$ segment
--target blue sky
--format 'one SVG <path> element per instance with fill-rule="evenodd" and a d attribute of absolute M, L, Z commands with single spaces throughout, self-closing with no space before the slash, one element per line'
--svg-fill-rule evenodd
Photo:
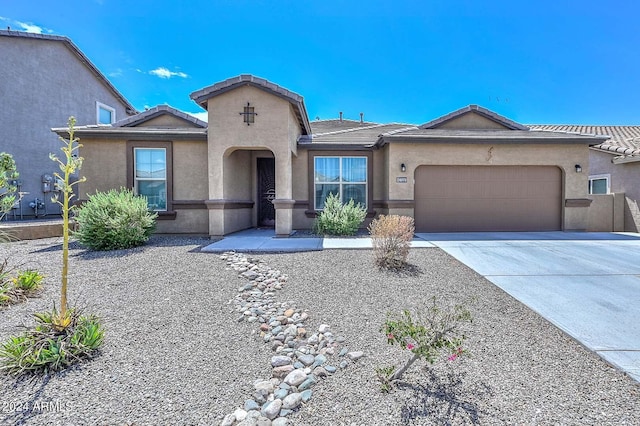
<path fill-rule="evenodd" d="M 153 1 L 89 0 L 58 1 L 2 0 L 0 7 L 0 26 L 68 36 L 138 109 L 165 103 L 187 112 L 203 111 L 188 98 L 191 92 L 245 72 L 267 79 L 304 96 L 310 120 L 336 118 L 341 110 L 347 118 L 358 119 L 361 111 L 369 121 L 420 124 L 469 104 L 479 104 L 519 122 L 533 124 L 640 124 L 640 3 L 630 0 L 596 1 L 446 1 L 264 1 L 226 0 Z"/>

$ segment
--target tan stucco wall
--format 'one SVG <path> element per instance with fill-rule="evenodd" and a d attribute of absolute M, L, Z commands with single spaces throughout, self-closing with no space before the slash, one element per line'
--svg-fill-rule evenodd
<path fill-rule="evenodd" d="M 208 214 L 206 209 L 181 209 L 176 211 L 176 220 L 158 220 L 155 232 L 157 233 L 178 234 L 193 234 L 208 235 Z"/>
<path fill-rule="evenodd" d="M 503 130 L 507 128 L 496 122 L 474 112 L 469 112 L 437 126 L 440 129 L 464 129 L 468 130 L 473 129 L 499 129 Z"/>
<path fill-rule="evenodd" d="M 207 146 L 206 142 L 200 141 L 173 141 L 173 200 L 206 200 L 208 196 L 207 163 Z"/>
<path fill-rule="evenodd" d="M 593 200 L 588 210 L 588 225 L 587 230 L 591 232 L 619 232 L 624 230 L 624 216 L 625 194 L 621 193 L 612 194 L 590 195 L 589 197 Z"/>
<path fill-rule="evenodd" d="M 93 194 L 97 191 L 103 192 L 113 189 L 117 189 L 127 186 L 126 166 L 127 162 L 126 157 L 126 140 L 106 140 L 102 139 L 94 140 L 82 138 L 80 142 L 82 146 L 80 150 L 80 154 L 84 159 L 80 175 L 86 177 L 86 182 L 79 184 L 78 199 L 83 200 L 87 199 L 88 194 Z"/>
<path fill-rule="evenodd" d="M 640 232 L 640 162 L 635 162 L 620 164 L 614 164 L 610 161 L 616 156 L 611 154 L 591 149 L 590 152 L 590 169 L 589 174 L 593 175 L 606 174 L 610 174 L 610 191 L 616 193 L 625 193 L 624 220 L 624 230 L 628 232 Z"/>
<path fill-rule="evenodd" d="M 389 200 L 414 200 L 414 175 L 416 168 L 422 165 L 526 165 L 557 166 L 563 171 L 563 190 L 565 199 L 587 198 L 588 160 L 588 148 L 583 145 L 516 145 L 470 144 L 415 144 L 393 143 L 387 146 L 390 174 L 388 178 Z M 587 228 L 587 207 L 563 207 L 563 226 L 565 230 L 583 230 Z M 389 209 L 389 214 L 407 214 L 411 209 Z M 408 176 L 407 183 L 396 183 L 397 176 Z M 575 173 L 575 164 L 582 164 L 584 173 Z M 401 173 L 398 166 L 403 163 L 407 166 L 407 173 Z"/>
<path fill-rule="evenodd" d="M 209 200 L 232 200 L 255 201 L 254 181 L 255 167 L 249 154 L 240 154 L 246 150 L 268 150 L 274 154 L 276 165 L 276 200 L 292 200 L 292 156 L 300 130 L 295 130 L 297 122 L 290 103 L 284 99 L 252 86 L 244 86 L 208 99 L 209 144 L 208 157 Z M 239 210 L 210 209 L 210 235 L 222 235 L 253 226 L 254 211 L 240 213 Z M 276 211 L 276 234 L 288 234 L 292 227 L 291 220 L 285 215 L 279 215 Z M 248 102 L 254 107 L 256 112 L 255 123 L 247 125 L 240 114 Z M 223 176 L 235 176 L 239 173 L 236 178 L 223 180 Z"/>
<path fill-rule="evenodd" d="M 81 154 L 84 160 L 80 175 L 86 177 L 87 181 L 80 184 L 78 195 L 78 200 L 86 200 L 88 194 L 94 194 L 97 190 L 102 192 L 127 186 L 127 140 L 90 139 L 82 138 Z M 207 198 L 208 193 L 207 170 L 207 143 L 202 141 L 174 141 L 172 145 L 173 157 L 173 200 L 201 202 Z M 189 233 L 206 234 L 208 229 L 207 211 L 204 207 L 200 209 L 182 209 L 178 206 L 173 206 L 176 213 L 176 220 L 158 220 L 156 232 L 163 233 Z"/>
<path fill-rule="evenodd" d="M 368 200 L 371 201 L 386 200 L 388 191 L 389 167 L 386 150 L 377 150 L 373 152 L 373 182 L 369 183 L 373 185 L 373 200 Z M 391 165 L 396 168 L 400 172 L 400 164 L 396 165 Z"/>

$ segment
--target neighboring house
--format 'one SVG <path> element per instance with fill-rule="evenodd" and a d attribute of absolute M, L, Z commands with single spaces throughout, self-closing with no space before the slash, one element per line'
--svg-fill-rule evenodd
<path fill-rule="evenodd" d="M 531 129 L 568 132 L 605 136 L 607 140 L 600 144 L 591 147 L 589 155 L 589 173 L 588 190 L 592 199 L 601 194 L 615 194 L 619 194 L 623 197 L 621 205 L 623 209 L 623 226 L 616 229 L 634 232 L 640 232 L 640 126 L 596 126 L 574 125 L 531 125 Z"/>
<path fill-rule="evenodd" d="M 60 211 L 59 206 L 51 201 L 57 187 L 53 179 L 53 173 L 59 171 L 58 166 L 49 157 L 50 152 L 61 156 L 61 143 L 51 129 L 65 124 L 71 115 L 76 117 L 78 125 L 101 124 L 107 125 L 137 112 L 133 107 L 75 45 L 66 37 L 0 30 L 0 100 L 2 104 L 0 111 L 0 150 L 13 154 L 20 176 L 18 190 L 25 193 L 20 206 L 8 218 L 58 215 Z"/>
<path fill-rule="evenodd" d="M 271 82 L 249 75 L 241 75 L 191 93 L 191 98 L 208 111 L 208 125 L 167 106 L 160 106 L 108 126 L 87 126 L 77 129 L 84 145 L 86 183 L 80 186 L 80 199 L 95 191 L 126 186 L 148 197 L 150 207 L 159 212 L 158 232 L 201 233 L 217 236 L 256 226 L 274 226 L 277 235 L 287 236 L 295 229 L 309 228 L 329 193 L 338 193 L 344 202 L 351 198 L 367 207 L 369 219 L 376 214 L 405 214 L 415 218 L 417 232 L 446 231 L 523 231 L 586 230 L 589 224 L 589 147 L 604 143 L 609 137 L 534 130 L 474 104 L 419 126 L 343 120 L 309 122 L 303 97 Z M 64 127 L 53 130 L 64 135 Z"/>

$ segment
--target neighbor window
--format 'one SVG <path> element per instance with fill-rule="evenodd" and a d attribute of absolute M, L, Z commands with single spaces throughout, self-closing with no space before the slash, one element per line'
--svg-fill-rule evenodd
<path fill-rule="evenodd" d="M 111 124 L 115 122 L 116 118 L 116 113 L 115 109 L 107 105 L 103 104 L 99 102 L 96 102 L 97 118 L 97 124 Z"/>
<path fill-rule="evenodd" d="M 367 204 L 367 157 L 328 157 L 316 156 L 314 159 L 314 178 L 315 210 L 322 210 L 324 207 L 324 203 L 329 194 L 338 194 L 342 203 L 348 203 L 351 199 L 357 204 L 359 203 L 366 208 Z"/>
<path fill-rule="evenodd" d="M 589 176 L 589 194 L 608 194 L 610 191 L 610 174 L 604 174 L 602 175 L 595 175 Z"/>
<path fill-rule="evenodd" d="M 146 196 L 149 210 L 162 211 L 167 211 L 167 153 L 165 148 L 134 148 L 134 190 L 137 195 Z"/>

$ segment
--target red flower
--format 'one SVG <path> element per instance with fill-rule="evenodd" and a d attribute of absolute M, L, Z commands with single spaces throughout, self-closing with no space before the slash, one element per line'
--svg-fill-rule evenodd
<path fill-rule="evenodd" d="M 406 346 L 408 350 L 411 350 L 415 348 L 415 345 L 411 343 L 408 343 L 407 346 Z"/>

